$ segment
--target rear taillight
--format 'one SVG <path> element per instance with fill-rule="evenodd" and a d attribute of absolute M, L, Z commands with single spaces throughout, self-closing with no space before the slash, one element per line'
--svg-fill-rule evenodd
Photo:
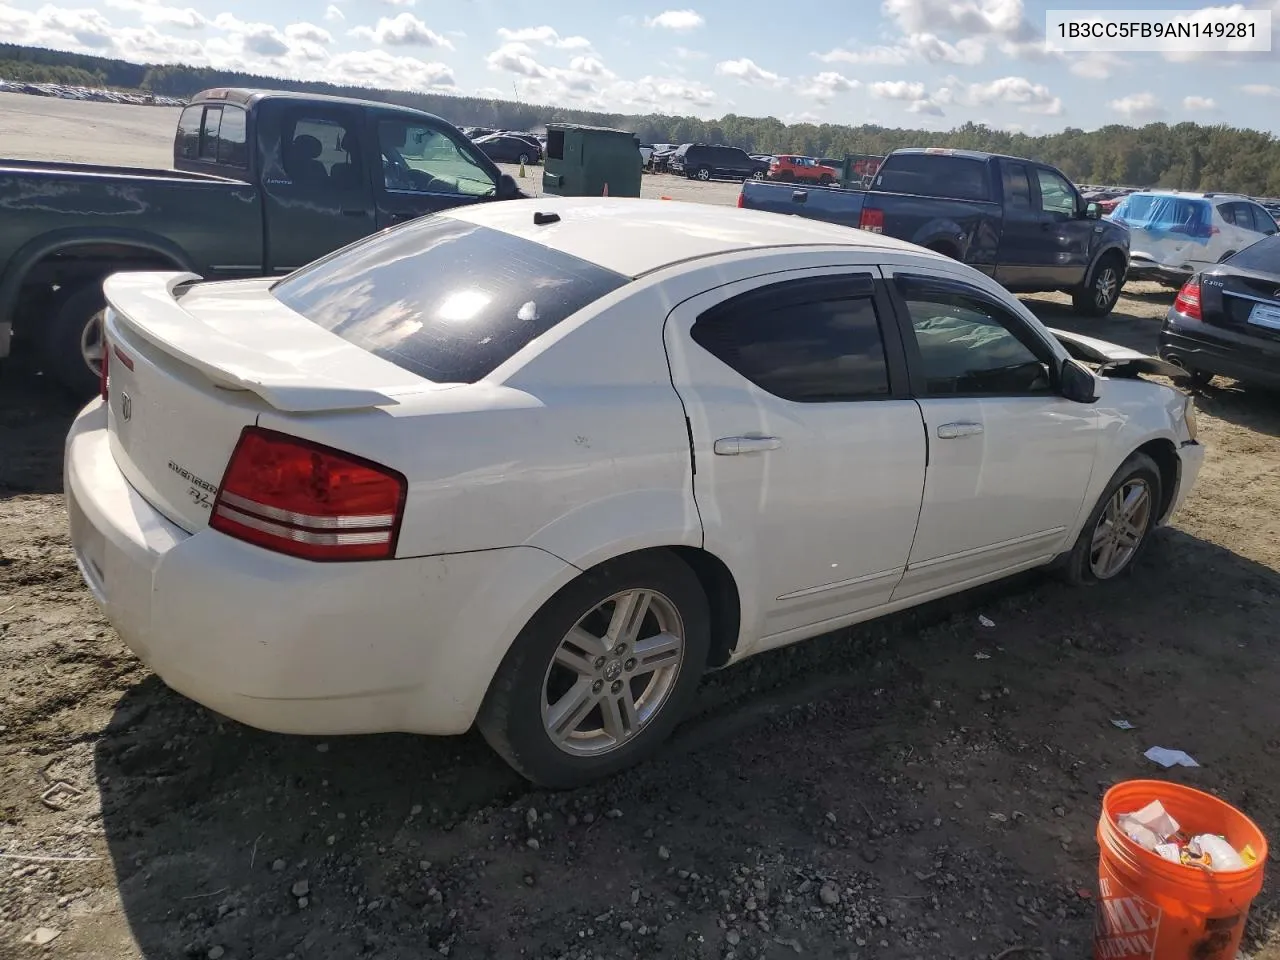
<path fill-rule="evenodd" d="M 1174 309 L 1186 317 L 1196 320 L 1202 320 L 1200 281 L 1198 277 L 1193 277 L 1184 283 L 1174 301 Z"/>
<path fill-rule="evenodd" d="M 884 225 L 884 214 L 883 210 L 875 208 L 864 207 L 861 212 L 859 223 L 859 229 L 879 234 L 883 233 Z"/>
<path fill-rule="evenodd" d="M 215 499 L 209 527 L 227 535 L 276 552 L 315 561 L 355 561 L 384 559 L 393 557 L 406 498 L 407 482 L 401 473 L 358 457 L 292 436 L 256 427 L 246 427 L 242 432 Z"/>
<path fill-rule="evenodd" d="M 739 194 L 736 205 L 739 208 L 745 208 L 745 187 Z"/>

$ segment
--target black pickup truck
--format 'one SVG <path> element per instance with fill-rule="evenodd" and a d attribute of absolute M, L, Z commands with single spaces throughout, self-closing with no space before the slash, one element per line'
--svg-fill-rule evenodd
<path fill-rule="evenodd" d="M 77 396 L 86 397 L 96 391 L 101 350 L 102 279 L 113 272 L 157 269 L 190 271 L 212 280 L 283 274 L 389 225 L 458 205 L 523 196 L 517 185 L 452 125 L 427 113 L 388 104 L 293 93 L 218 88 L 198 94 L 180 114 L 174 145 L 174 170 L 0 160 L 0 359 L 8 353 L 10 336 L 39 350 L 45 369 Z"/>
<path fill-rule="evenodd" d="M 868 191 L 747 181 L 739 197 L 739 207 L 814 218 L 885 234 L 932 249 L 977 268 L 1016 293 L 1063 291 L 1071 294 L 1076 312 L 1089 317 L 1109 314 L 1118 299 L 1129 264 L 1129 233 L 1123 226 L 1101 219 L 1096 205 L 1086 203 L 1070 180 L 1056 168 L 1029 160 L 976 152 L 934 148 L 911 148 L 892 152 L 879 168 Z"/>

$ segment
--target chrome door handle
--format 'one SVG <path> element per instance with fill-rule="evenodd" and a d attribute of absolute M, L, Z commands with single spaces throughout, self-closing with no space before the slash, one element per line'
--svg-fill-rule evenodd
<path fill-rule="evenodd" d="M 782 441 L 777 437 L 736 436 L 717 439 L 713 447 L 715 455 L 731 456 L 769 451 L 779 449 L 782 445 Z"/>
<path fill-rule="evenodd" d="M 939 425 L 937 429 L 937 434 L 940 439 L 954 439 L 984 434 L 984 428 L 981 423 L 966 421 L 961 421 Z"/>

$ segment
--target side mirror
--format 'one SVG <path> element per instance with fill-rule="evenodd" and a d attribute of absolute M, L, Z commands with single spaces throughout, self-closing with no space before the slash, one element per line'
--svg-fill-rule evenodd
<path fill-rule="evenodd" d="M 1098 400 L 1095 375 L 1088 369 L 1071 358 L 1064 360 L 1059 372 L 1059 392 L 1065 398 L 1077 403 L 1092 404 Z"/>
<path fill-rule="evenodd" d="M 1091 202 L 1086 205 L 1085 217 L 1088 219 L 1099 219 L 1101 216 L 1101 212 L 1100 208 L 1096 202 Z"/>
<path fill-rule="evenodd" d="M 497 195 L 498 199 L 511 199 L 525 197 L 515 179 L 510 174 L 502 173 L 499 179 L 497 190 Z"/>

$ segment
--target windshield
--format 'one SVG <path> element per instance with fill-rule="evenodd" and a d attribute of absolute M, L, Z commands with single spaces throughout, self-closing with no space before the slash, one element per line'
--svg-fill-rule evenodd
<path fill-rule="evenodd" d="M 446 216 L 431 216 L 373 235 L 297 271 L 273 285 L 272 294 L 286 306 L 346 340 L 421 377 L 441 383 L 472 383 L 486 376 L 530 342 L 591 303 L 627 283 L 627 278 L 597 265 L 510 234 Z"/>

